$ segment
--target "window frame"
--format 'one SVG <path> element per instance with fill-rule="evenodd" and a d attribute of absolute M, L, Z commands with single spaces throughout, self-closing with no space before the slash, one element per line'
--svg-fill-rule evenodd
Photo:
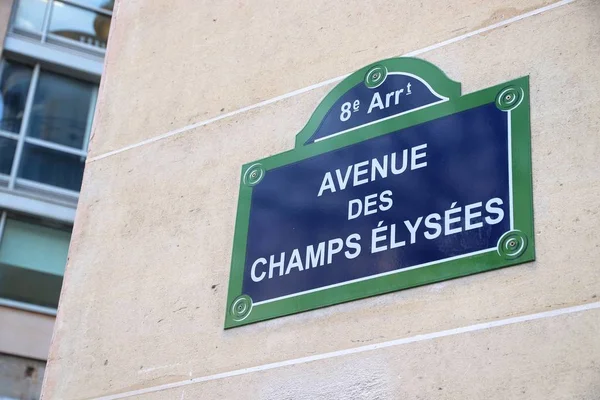
<path fill-rule="evenodd" d="M 4 306 L 33 312 L 52 316 L 56 316 L 57 312 L 57 308 L 47 307 L 34 304 L 0 297 L 0 306 Z M 4 235 L 8 213 L 6 210 L 0 209 L 0 243 L 2 240 Z"/>
<path fill-rule="evenodd" d="M 33 68 L 28 90 L 19 133 L 0 130 L 0 136 L 17 141 L 11 169 L 9 175 L 0 174 L 0 182 L 8 182 L 5 187 L 0 186 L 0 197 L 3 191 L 10 192 L 22 192 L 49 198 L 50 199 L 75 206 L 79 196 L 79 191 L 75 191 L 34 181 L 19 177 L 18 173 L 23 159 L 23 151 L 26 144 L 32 145 L 80 157 L 82 162 L 86 160 L 95 107 L 97 101 L 98 87 L 94 84 L 91 95 L 82 147 L 78 149 L 38 138 L 27 136 L 34 99 L 39 80 L 41 69 L 40 63 L 36 63 Z M 10 62 L 21 62 L 6 59 Z"/>
<path fill-rule="evenodd" d="M 81 150 L 76 149 L 79 155 L 86 157 L 97 98 L 98 85 L 103 71 L 103 63 L 106 49 L 61 37 L 48 33 L 51 9 L 55 0 L 49 0 L 46 5 L 43 28 L 39 33 L 15 28 L 14 23 L 20 0 L 15 0 L 11 8 L 11 15 L 3 49 L 3 59 L 28 65 L 37 70 L 36 84 L 33 86 L 33 74 L 27 94 L 28 107 L 31 109 L 39 75 L 41 69 L 96 84 L 91 102 L 83 145 Z M 0 242 L 4 234 L 7 216 L 13 213 L 32 216 L 49 221 L 55 221 L 67 226 L 73 226 L 79 193 L 16 177 L 20 160 L 16 165 L 14 159 L 9 175 L 0 175 Z M 56 315 L 57 309 L 0 297 L 0 306 L 4 306 L 52 316 Z M 22 146 L 31 140 L 37 141 L 39 139 L 26 137 L 26 128 L 23 123 L 18 133 L 0 131 L 0 136 L 23 141 Z M 112 18 L 112 11 L 83 4 L 77 0 L 61 0 L 63 3 L 102 14 Z M 13 185 L 14 189 L 8 189 L 9 181 L 13 174 L 16 170 Z M 55 146 L 48 141 L 50 148 Z"/>
<path fill-rule="evenodd" d="M 42 25 L 40 32 L 32 31 L 16 27 L 14 23 L 19 6 L 20 0 L 15 0 L 11 14 L 9 28 L 9 33 L 31 39 L 39 43 L 46 44 L 58 44 L 67 48 L 72 48 L 76 50 L 98 56 L 103 58 L 106 52 L 106 48 L 92 45 L 63 37 L 49 32 L 50 24 L 55 1 L 58 1 L 67 5 L 80 9 L 93 12 L 108 17 L 112 20 L 113 11 L 88 5 L 75 0 L 48 0 L 46 3 Z"/>

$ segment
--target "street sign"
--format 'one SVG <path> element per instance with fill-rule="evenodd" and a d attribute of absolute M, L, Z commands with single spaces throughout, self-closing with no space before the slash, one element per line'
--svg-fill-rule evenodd
<path fill-rule="evenodd" d="M 459 83 L 452 81 L 438 68 L 424 61 L 412 58 L 393 58 L 370 65 L 347 77 L 324 98 L 303 130 L 297 135 L 295 149 L 244 165 L 242 171 L 225 324 L 228 328 L 379 294 L 431 283 L 534 260 L 528 76 L 461 97 Z"/>

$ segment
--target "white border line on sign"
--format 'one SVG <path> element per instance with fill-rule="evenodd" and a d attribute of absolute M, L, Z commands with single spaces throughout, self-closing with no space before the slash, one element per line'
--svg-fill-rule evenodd
<path fill-rule="evenodd" d="M 350 74 L 340 76 L 323 81 L 279 96 L 214 117 L 207 120 L 188 125 L 151 138 L 88 158 L 85 162 L 93 162 L 114 155 L 179 134 L 198 127 L 204 126 L 217 121 L 258 108 L 272 104 L 318 88 L 332 84 L 340 81 Z M 438 49 L 463 40 L 522 20 L 571 3 L 576 0 L 562 0 L 557 2 L 525 13 L 499 22 L 438 43 L 433 45 L 429 46 L 403 54 L 402 56 L 408 57 L 415 56 Z"/>
<path fill-rule="evenodd" d="M 95 398 L 94 400 L 114 400 L 171 389 L 188 386 L 194 384 L 270 370 L 285 367 L 304 364 L 316 361 L 329 359 L 408 344 L 473 332 L 526 322 L 533 321 L 592 310 L 600 309 L 600 302 L 595 302 L 537 313 L 471 325 L 408 337 L 352 348 L 319 354 L 282 361 L 229 371 L 217 374 L 203 376 L 175 382 Z"/>
<path fill-rule="evenodd" d="M 433 106 L 448 101 L 448 99 L 443 99 L 432 103 L 428 104 L 412 109 L 377 120 L 355 127 L 342 131 L 320 138 L 314 140 L 314 144 L 315 143 L 337 136 L 341 135 L 354 130 L 365 127 L 397 117 L 413 112 Z"/>
<path fill-rule="evenodd" d="M 514 231 L 514 210 L 513 197 L 512 158 L 512 115 L 510 109 L 507 113 L 508 139 L 508 164 L 509 196 L 509 202 L 510 208 L 509 212 L 510 216 L 510 229 Z"/>
<path fill-rule="evenodd" d="M 424 84 L 427 88 L 433 95 L 439 99 L 438 101 L 420 106 L 415 108 L 391 115 L 387 117 L 375 120 L 368 123 L 364 124 L 331 134 L 327 136 L 320 138 L 314 140 L 314 143 L 322 141 L 357 129 L 388 120 L 392 118 L 397 117 L 413 112 L 420 110 L 445 102 L 449 100 L 449 98 L 441 95 L 434 90 L 430 85 L 430 84 L 420 77 L 410 73 L 404 72 L 392 72 L 387 75 L 399 75 L 408 76 L 419 81 Z"/>
<path fill-rule="evenodd" d="M 386 276 L 429 266 L 459 259 L 484 253 L 496 251 L 496 248 L 490 248 L 478 251 L 477 251 L 462 255 L 456 256 L 434 261 L 400 269 L 389 271 L 375 275 L 371 275 L 355 279 L 317 288 L 312 289 L 305 291 L 266 300 L 260 302 L 252 303 L 255 307 L 272 302 L 320 291 L 340 286 L 343 286 L 354 283 Z"/>
<path fill-rule="evenodd" d="M 287 299 L 332 288 L 346 285 L 390 275 L 442 263 L 497 250 L 497 248 L 490 248 L 481 250 L 462 255 L 447 258 L 400 269 L 397 269 L 348 281 L 341 282 L 334 284 L 274 298 L 254 303 L 253 306 L 255 307 L 276 301 Z M 507 145 L 508 161 L 509 201 L 509 231 L 514 230 L 514 213 L 513 194 L 512 171 L 512 149 L 511 144 L 512 126 L 512 115 L 510 110 L 506 112 L 507 118 Z M 343 133 L 342 132 L 332 135 L 333 136 Z M 379 122 L 383 120 L 378 120 L 373 122 Z M 431 105 L 438 104 L 433 102 Z M 400 114 L 390 117 L 396 117 Z"/>

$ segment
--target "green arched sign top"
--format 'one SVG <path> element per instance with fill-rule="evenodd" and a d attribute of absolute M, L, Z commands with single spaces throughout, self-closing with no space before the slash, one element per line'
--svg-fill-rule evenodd
<path fill-rule="evenodd" d="M 384 120 L 403 116 L 412 112 L 450 100 L 461 96 L 461 85 L 447 77 L 445 73 L 433 64 L 416 58 L 399 57 L 379 61 L 366 66 L 348 76 L 333 89 L 320 103 L 306 125 L 296 136 L 296 147 L 304 146 Z"/>

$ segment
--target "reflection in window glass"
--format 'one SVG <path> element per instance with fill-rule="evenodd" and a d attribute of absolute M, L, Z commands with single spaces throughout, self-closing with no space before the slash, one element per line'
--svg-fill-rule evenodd
<path fill-rule="evenodd" d="M 58 302 L 64 269 L 66 262 L 70 238 L 70 230 L 57 226 L 50 226 L 42 225 L 36 221 L 25 220 L 8 215 L 0 244 L 0 297 L 50 307 L 56 307 Z"/>
<path fill-rule="evenodd" d="M 112 11 L 114 6 L 114 0 L 76 0 L 77 2 L 81 4 L 104 9 L 108 11 Z"/>
<path fill-rule="evenodd" d="M 27 131 L 28 136 L 42 139 L 63 145 L 82 149 L 86 130 L 89 111 L 94 85 L 45 71 L 41 71 L 36 89 L 30 118 Z"/>
<path fill-rule="evenodd" d="M 49 185 L 57 186 L 66 189 L 78 192 L 80 190 L 84 166 L 84 160 L 82 157 L 61 152 L 26 143 L 24 146 L 22 158 L 19 169 L 18 177 Z"/>
<path fill-rule="evenodd" d="M 17 9 L 15 15 L 13 26 L 24 30 L 37 32 L 40 33 L 42 29 L 47 2 L 47 0 L 19 0 Z"/>
<path fill-rule="evenodd" d="M 16 141 L 8 138 L 0 137 L 0 174 L 10 175 L 12 165 L 14 157 L 16 146 Z"/>
<path fill-rule="evenodd" d="M 0 66 L 0 130 L 16 133 L 18 133 L 21 125 L 28 91 L 31 79 L 32 69 L 21 64 L 10 62 L 3 60 Z"/>
<path fill-rule="evenodd" d="M 49 27 L 49 33 L 83 43 L 98 47 L 105 48 L 107 42 L 111 19 L 107 16 L 73 6 L 68 5 L 58 1 L 53 2 L 52 14 Z"/>

